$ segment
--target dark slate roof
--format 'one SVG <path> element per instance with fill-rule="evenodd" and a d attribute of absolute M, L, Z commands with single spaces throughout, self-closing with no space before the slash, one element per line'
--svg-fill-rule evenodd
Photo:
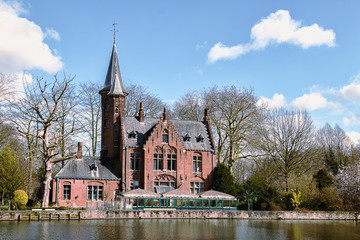
<path fill-rule="evenodd" d="M 197 121 L 174 120 L 170 120 L 184 145 L 187 150 L 208 151 L 214 151 L 211 144 L 209 135 L 206 126 L 203 122 Z M 124 117 L 125 143 L 126 147 L 142 147 L 145 142 L 155 126 L 158 123 L 159 119 L 155 118 L 145 118 L 143 123 L 140 123 L 137 117 L 128 117 Z M 136 138 L 129 138 L 129 133 L 133 132 L 134 130 L 137 134 Z M 190 136 L 190 142 L 184 142 L 183 136 L 184 138 L 186 135 Z M 198 137 L 203 138 L 203 142 L 198 142 Z"/>
<path fill-rule="evenodd" d="M 84 179 L 105 180 L 121 180 L 116 175 L 111 169 L 116 169 L 108 164 L 106 164 L 99 159 L 99 157 L 85 157 L 82 159 L 73 159 L 69 160 L 67 164 L 58 172 L 54 178 L 69 179 Z M 96 171 L 91 172 L 92 168 L 94 171 L 94 166 L 98 167 L 97 168 L 97 174 Z"/>
<path fill-rule="evenodd" d="M 133 117 L 126 116 L 124 119 L 125 141 L 126 148 L 127 147 L 142 147 L 149 135 L 154 126 L 156 125 L 159 120 L 160 119 L 152 118 L 145 118 L 143 123 L 140 123 L 137 117 Z M 133 130 L 136 134 L 136 138 L 129 138 L 129 133 L 133 132 Z"/>
<path fill-rule="evenodd" d="M 119 64 L 117 51 L 115 42 L 114 42 L 111 56 L 105 81 L 104 88 L 99 92 L 104 91 L 109 91 L 108 95 L 124 95 L 124 91 L 125 91 L 122 78 Z"/>
<path fill-rule="evenodd" d="M 210 139 L 206 126 L 203 122 L 197 121 L 175 120 L 171 120 L 172 123 L 187 150 L 213 151 L 214 150 L 211 145 Z M 190 136 L 190 141 L 186 142 L 185 143 L 183 137 L 188 136 L 186 135 Z M 203 142 L 198 142 L 198 141 L 199 136 L 203 138 Z"/>

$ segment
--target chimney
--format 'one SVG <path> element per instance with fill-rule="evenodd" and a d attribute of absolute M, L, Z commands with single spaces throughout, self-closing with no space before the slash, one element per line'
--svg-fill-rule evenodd
<path fill-rule="evenodd" d="M 203 121 L 208 122 L 209 122 L 210 118 L 209 117 L 209 110 L 210 109 L 206 108 L 204 110 L 204 117 Z"/>
<path fill-rule="evenodd" d="M 143 106 L 143 102 L 140 102 L 139 116 L 139 120 L 140 122 L 144 122 L 144 113 Z"/>
<path fill-rule="evenodd" d="M 77 159 L 82 159 L 82 142 L 78 142 L 78 148 L 77 155 Z"/>
<path fill-rule="evenodd" d="M 164 107 L 163 118 L 162 117 L 163 121 L 167 121 L 168 119 L 167 111 L 166 107 Z"/>

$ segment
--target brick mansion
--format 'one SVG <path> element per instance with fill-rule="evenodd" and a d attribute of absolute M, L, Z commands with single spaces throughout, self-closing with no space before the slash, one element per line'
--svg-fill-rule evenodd
<path fill-rule="evenodd" d="M 66 165 L 53 177 L 51 201 L 55 202 L 57 206 L 84 207 L 87 202 L 103 201 L 115 201 L 118 194 L 132 189 L 139 188 L 149 191 L 160 193 L 175 189 L 191 193 L 199 193 L 210 189 L 212 180 L 212 173 L 216 165 L 216 159 L 214 141 L 211 132 L 208 111 L 204 110 L 203 121 L 170 120 L 166 108 L 158 118 L 151 118 L 144 116 L 144 109 L 146 102 L 140 104 L 140 109 L 136 116 L 125 116 L 126 100 L 127 93 L 122 79 L 116 46 L 114 42 L 104 87 L 98 91 L 101 96 L 102 119 L 101 130 L 101 150 L 100 157 L 88 157 L 82 156 L 82 147 L 79 142 L 77 157 L 68 161 Z"/>

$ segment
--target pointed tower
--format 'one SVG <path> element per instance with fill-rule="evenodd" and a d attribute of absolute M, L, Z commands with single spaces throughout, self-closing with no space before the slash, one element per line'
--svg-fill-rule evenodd
<path fill-rule="evenodd" d="M 125 92 L 120 69 L 115 41 L 114 42 L 112 52 L 106 77 L 104 87 L 99 93 L 101 95 L 102 117 L 101 144 L 101 157 L 104 158 L 108 157 L 113 158 L 119 157 L 120 151 L 119 152 L 120 136 L 120 118 L 124 115 L 126 98 L 127 93 Z"/>

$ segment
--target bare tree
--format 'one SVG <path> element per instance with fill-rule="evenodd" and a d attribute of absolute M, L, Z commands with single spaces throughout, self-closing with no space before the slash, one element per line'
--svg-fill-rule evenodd
<path fill-rule="evenodd" d="M 16 112 L 23 115 L 28 120 L 27 122 L 33 121 L 38 128 L 38 135 L 31 132 L 24 131 L 24 129 L 18 128 L 18 131 L 24 135 L 29 135 L 38 139 L 39 143 L 38 151 L 44 167 L 43 186 L 42 207 L 47 207 L 49 202 L 50 186 L 53 169 L 54 164 L 63 160 L 71 157 L 71 155 L 59 157 L 59 143 L 68 136 L 72 134 L 76 129 L 72 127 L 65 132 L 63 132 L 60 126 L 60 120 L 64 119 L 65 115 L 64 111 L 59 110 L 62 100 L 67 94 L 69 90 L 69 84 L 73 79 L 73 77 L 68 78 L 64 73 L 64 78 L 60 81 L 56 74 L 51 82 L 38 77 L 35 79 L 33 84 L 27 85 L 25 88 L 25 97 L 13 103 Z"/>
<path fill-rule="evenodd" d="M 203 117 L 203 114 L 205 106 L 205 101 L 202 96 L 198 93 L 194 91 L 189 93 L 188 93 L 183 96 L 173 104 L 173 117 L 177 119 L 201 121 Z"/>
<path fill-rule="evenodd" d="M 89 82 L 87 82 L 80 85 L 80 92 L 79 96 L 80 102 L 80 108 L 82 119 L 81 121 L 83 126 L 83 130 L 90 139 L 91 143 L 90 151 L 92 156 L 96 156 L 98 148 L 99 138 L 100 133 L 101 109 L 101 104 L 99 92 L 102 86 L 100 84 Z"/>
<path fill-rule="evenodd" d="M 40 135 L 39 123 L 33 119 L 29 118 L 20 112 L 18 110 L 12 114 L 12 121 L 18 132 L 23 138 L 25 142 L 26 153 L 25 160 L 28 164 L 28 171 L 27 175 L 26 180 L 28 184 L 26 190 L 30 198 L 33 198 L 34 189 L 36 184 L 33 184 L 33 177 L 34 169 L 36 161 L 38 161 L 38 168 L 42 166 L 42 164 L 39 158 L 39 151 L 38 153 L 39 145 L 39 133 Z"/>
<path fill-rule="evenodd" d="M 65 163 L 65 159 L 75 151 L 76 144 L 72 139 L 75 133 L 82 128 L 80 122 L 78 118 L 78 111 L 76 111 L 75 107 L 77 104 L 77 99 L 78 99 L 76 91 L 76 87 L 71 82 L 72 79 L 70 79 L 68 88 L 65 92 L 63 96 L 59 101 L 58 113 L 59 117 L 58 122 L 58 127 L 60 132 L 60 136 L 64 136 L 59 139 L 58 147 L 60 156 L 63 160 L 61 160 L 61 166 L 64 167 Z"/>
<path fill-rule="evenodd" d="M 15 81 L 15 79 L 12 75 L 1 73 L 0 74 L 0 102 L 5 101 L 7 97 L 13 93 L 14 86 L 13 85 Z"/>
<path fill-rule="evenodd" d="M 126 91 L 129 93 L 126 98 L 126 104 L 125 115 L 132 116 L 137 116 L 139 110 L 140 102 L 144 102 L 145 103 L 144 110 L 144 115 L 148 117 L 159 117 L 165 104 L 158 97 L 147 92 L 147 89 L 140 85 L 134 84 L 130 84 L 126 86 L 125 87 Z"/>
<path fill-rule="evenodd" d="M 347 136 L 345 132 L 340 126 L 336 124 L 333 129 L 328 123 L 325 126 L 317 131 L 316 138 L 319 146 L 320 154 L 319 158 L 323 160 L 322 163 L 331 171 L 333 175 L 336 175 L 339 171 L 341 167 L 347 165 L 348 160 L 351 154 L 352 144 L 351 139 Z"/>
<path fill-rule="evenodd" d="M 216 86 L 206 90 L 205 89 L 204 96 L 205 101 L 210 111 L 210 118 L 213 129 L 216 131 L 215 138 L 217 145 L 218 154 L 217 155 L 217 161 L 224 163 L 231 169 L 237 160 L 253 156 L 248 150 L 250 146 L 248 141 L 261 121 L 262 119 L 262 111 L 257 105 L 257 98 L 254 94 L 252 89 L 239 89 L 234 86 L 219 88 Z"/>
<path fill-rule="evenodd" d="M 257 143 L 259 148 L 271 159 L 285 179 L 285 188 L 287 192 L 289 183 L 288 184 L 289 175 L 293 173 L 299 173 L 307 171 L 309 166 L 305 163 L 311 159 L 313 146 L 314 142 L 312 121 L 308 113 L 294 110 L 287 110 L 283 108 L 279 109 L 276 109 L 271 112 L 263 125 L 262 129 L 258 131 L 255 135 L 258 139 Z"/>

